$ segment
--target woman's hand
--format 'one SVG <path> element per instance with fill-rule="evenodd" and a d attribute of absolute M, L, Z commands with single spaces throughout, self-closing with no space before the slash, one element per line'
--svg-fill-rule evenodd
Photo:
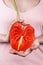
<path fill-rule="evenodd" d="M 35 39 L 35 40 L 32 46 L 30 47 L 32 48 L 29 48 L 25 51 L 17 51 L 11 48 L 10 51 L 11 54 L 16 54 L 20 56 L 24 57 L 31 53 L 31 52 L 39 47 L 39 43 L 38 39 Z"/>
<path fill-rule="evenodd" d="M 9 42 L 9 34 L 0 34 L 0 42 Z"/>

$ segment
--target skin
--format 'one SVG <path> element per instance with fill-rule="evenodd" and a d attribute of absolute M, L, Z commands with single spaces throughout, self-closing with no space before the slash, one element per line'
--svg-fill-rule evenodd
<path fill-rule="evenodd" d="M 9 35 L 7 34 L 0 34 L 0 42 L 9 42 Z"/>

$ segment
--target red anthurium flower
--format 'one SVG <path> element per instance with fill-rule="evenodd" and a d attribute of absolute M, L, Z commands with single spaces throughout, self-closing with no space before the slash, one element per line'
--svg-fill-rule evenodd
<path fill-rule="evenodd" d="M 35 32 L 33 27 L 29 24 L 25 24 L 25 25 L 20 22 L 21 21 L 15 21 L 17 22 L 13 24 L 10 30 L 10 39 L 11 47 L 16 50 L 19 51 L 24 51 L 32 46 L 33 42 L 35 38 L 35 33 L 33 32 Z"/>

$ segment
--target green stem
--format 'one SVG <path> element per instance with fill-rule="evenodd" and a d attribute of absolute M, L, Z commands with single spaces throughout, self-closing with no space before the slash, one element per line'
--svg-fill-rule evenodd
<path fill-rule="evenodd" d="M 16 4 L 16 0 L 14 0 L 14 4 L 17 14 L 18 20 L 20 20 L 20 17 L 17 5 Z"/>

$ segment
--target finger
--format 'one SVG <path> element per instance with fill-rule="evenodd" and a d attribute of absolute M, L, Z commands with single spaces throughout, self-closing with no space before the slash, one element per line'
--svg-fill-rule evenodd
<path fill-rule="evenodd" d="M 9 52 L 9 53 L 13 54 L 16 53 L 16 50 L 15 50 L 11 48 Z"/>
<path fill-rule="evenodd" d="M 28 49 L 25 51 L 19 52 L 18 55 L 23 57 L 27 56 L 30 52 L 30 49 Z"/>
<path fill-rule="evenodd" d="M 31 48 L 31 49 L 35 49 L 39 47 L 39 43 L 38 39 L 35 39 L 35 40 Z"/>

